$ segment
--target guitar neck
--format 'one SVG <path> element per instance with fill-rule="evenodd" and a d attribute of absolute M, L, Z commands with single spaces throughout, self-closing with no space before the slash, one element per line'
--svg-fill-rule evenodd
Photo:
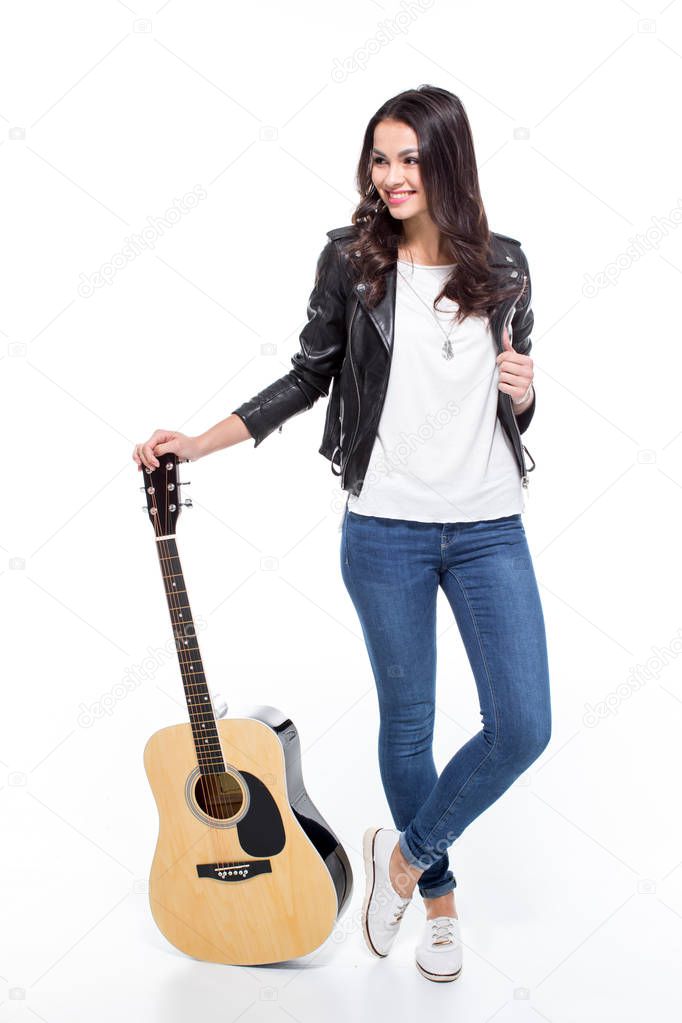
<path fill-rule="evenodd" d="M 202 774 L 217 774 L 225 771 L 224 763 L 212 701 L 206 680 L 184 578 L 174 535 L 155 540 L 157 549 L 173 630 L 199 768 Z"/>

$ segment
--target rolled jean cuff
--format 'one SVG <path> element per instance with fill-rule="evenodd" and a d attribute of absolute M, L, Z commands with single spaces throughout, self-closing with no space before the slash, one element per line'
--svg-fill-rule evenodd
<path fill-rule="evenodd" d="M 453 878 L 452 880 L 446 881 L 441 884 L 434 886 L 423 887 L 418 884 L 420 895 L 424 898 L 431 899 L 440 897 L 452 891 L 456 888 L 456 880 Z"/>
<path fill-rule="evenodd" d="M 417 883 L 422 897 L 433 898 L 446 894 L 458 886 L 452 872 L 448 871 L 445 881 L 434 884 L 423 885 L 420 878 Z M 413 853 L 408 843 L 405 832 L 400 832 L 398 842 L 401 852 L 408 863 L 420 870 L 425 871 L 431 866 L 431 862 L 426 863 Z"/>

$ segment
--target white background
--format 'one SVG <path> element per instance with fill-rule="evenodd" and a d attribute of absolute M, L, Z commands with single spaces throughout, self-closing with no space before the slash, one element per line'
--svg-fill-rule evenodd
<path fill-rule="evenodd" d="M 442 1010 L 469 1022 L 672 1019 L 681 1010 L 678 977 L 682 932 L 680 570 L 681 455 L 679 286 L 682 263 L 678 101 L 682 74 L 682 4 L 493 2 L 224 4 L 173 0 L 162 3 L 67 2 L 3 4 L 0 49 L 1 282 L 0 403 L 4 412 L 0 578 L 6 668 L 0 738 L 2 924 L 0 1020 L 69 1021 L 281 1020 L 427 1018 Z M 145 889 L 158 823 L 142 762 L 143 747 L 154 730 L 187 719 L 154 545 L 131 452 L 157 426 L 199 434 L 290 368 L 325 232 L 349 222 L 356 200 L 354 173 L 366 122 L 388 97 L 425 82 L 459 94 L 472 124 L 489 226 L 523 241 L 533 285 L 536 416 L 524 439 L 536 463 L 524 519 L 546 617 L 553 698 L 553 738 L 540 760 L 451 847 L 466 964 L 457 984 L 431 985 L 412 965 L 424 913 L 416 898 L 389 960 L 375 961 L 364 948 L 357 918 L 363 895 L 361 835 L 369 824 L 392 825 L 377 769 L 377 698 L 360 626 L 340 576 L 338 527 L 345 495 L 319 452 L 326 399 L 254 448 L 250 441 L 181 469 L 195 505 L 179 519 L 178 537 L 209 682 L 230 704 L 273 703 L 292 717 L 301 734 L 306 788 L 346 845 L 355 873 L 354 903 L 328 942 L 312 956 L 274 968 L 243 969 L 200 963 L 172 949 L 152 922 Z M 436 763 L 441 767 L 480 725 L 474 683 L 454 620 L 440 593 Z M 139 233 L 199 185 L 207 196 L 87 298 L 78 289 Z M 122 696 L 126 680 L 145 663 L 148 672 Z M 83 710 L 108 709 L 88 724 Z M 609 284 L 586 286 L 607 271 Z"/>

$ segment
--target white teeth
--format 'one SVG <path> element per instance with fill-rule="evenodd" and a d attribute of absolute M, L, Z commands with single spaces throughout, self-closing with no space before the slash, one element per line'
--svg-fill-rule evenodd
<path fill-rule="evenodd" d="M 388 194 L 392 197 L 399 197 L 411 194 L 413 194 L 412 190 L 405 192 L 393 192 Z"/>

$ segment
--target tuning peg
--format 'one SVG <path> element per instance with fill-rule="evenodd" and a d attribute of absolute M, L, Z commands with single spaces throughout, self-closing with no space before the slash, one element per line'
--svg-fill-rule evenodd
<path fill-rule="evenodd" d="M 185 506 L 189 507 L 193 507 L 193 503 L 191 498 L 187 498 L 187 499 L 180 503 Z"/>
<path fill-rule="evenodd" d="M 191 485 L 191 481 L 178 481 L 177 484 L 179 486 L 187 485 Z"/>

